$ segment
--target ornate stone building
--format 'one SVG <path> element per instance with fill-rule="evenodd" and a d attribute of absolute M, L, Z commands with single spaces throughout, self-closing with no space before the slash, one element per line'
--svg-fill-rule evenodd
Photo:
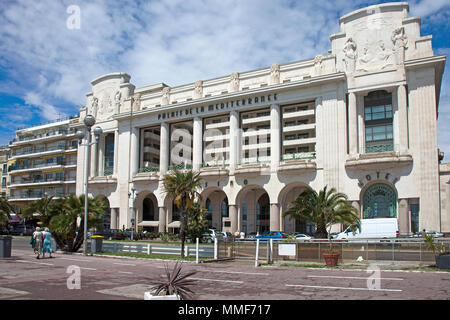
<path fill-rule="evenodd" d="M 111 228 L 139 226 L 157 231 L 176 231 L 179 226 L 178 215 L 171 199 L 163 193 L 163 177 L 175 168 L 192 168 L 202 174 L 202 203 L 208 210 L 210 225 L 219 229 L 249 233 L 270 230 L 309 232 L 312 226 L 292 221 L 282 216 L 289 203 L 308 187 L 318 190 L 327 185 L 347 194 L 362 218 L 393 217 L 398 219 L 401 233 L 406 234 L 424 229 L 450 232 L 448 168 L 440 174 L 438 155 L 436 122 L 441 83 L 446 57 L 433 55 L 432 36 L 420 36 L 420 17 L 408 17 L 408 3 L 401 2 L 376 5 L 352 12 L 340 18 L 340 33 L 331 36 L 331 50 L 314 58 L 245 72 L 233 72 L 229 75 L 170 88 L 163 83 L 137 88 L 130 81 L 130 76 L 124 73 L 107 74 L 92 81 L 92 92 L 87 94 L 87 105 L 80 112 L 81 121 L 88 114 L 94 115 L 103 132 L 98 144 L 93 145 L 89 181 L 91 195 L 107 197 L 111 208 Z M 78 152 L 77 194 L 83 193 L 85 152 L 86 147 L 80 147 Z"/>

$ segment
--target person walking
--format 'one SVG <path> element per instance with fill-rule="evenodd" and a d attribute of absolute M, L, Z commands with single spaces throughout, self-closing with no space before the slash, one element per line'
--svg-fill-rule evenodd
<path fill-rule="evenodd" d="M 40 227 L 36 227 L 36 231 L 33 233 L 33 237 L 35 240 L 34 252 L 37 253 L 37 259 L 40 259 L 40 255 L 42 250 L 43 240 L 43 235 L 41 231 Z"/>
<path fill-rule="evenodd" d="M 43 254 L 43 258 L 45 258 L 45 253 L 49 253 L 50 254 L 50 258 L 52 258 L 52 253 L 51 238 L 52 234 L 50 233 L 48 228 L 45 228 L 43 234 L 43 248 L 42 250 Z"/>

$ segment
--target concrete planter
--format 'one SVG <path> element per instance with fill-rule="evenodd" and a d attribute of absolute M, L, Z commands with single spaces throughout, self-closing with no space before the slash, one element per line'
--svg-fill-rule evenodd
<path fill-rule="evenodd" d="M 436 265 L 439 269 L 450 269 L 450 253 L 445 253 L 447 254 L 435 255 Z"/>
<path fill-rule="evenodd" d="M 7 236 L 6 237 L 0 236 L 0 258 L 7 258 L 11 257 L 12 238 L 13 237 Z"/>
<path fill-rule="evenodd" d="M 163 296 L 156 295 L 156 296 L 151 293 L 153 292 L 145 292 L 144 295 L 144 300 L 181 300 L 180 296 L 176 294 L 172 295 L 161 295 Z"/>
<path fill-rule="evenodd" d="M 328 266 L 332 267 L 337 265 L 340 254 L 329 254 L 323 253 L 323 256 L 325 260 L 326 264 L 326 266 Z"/>

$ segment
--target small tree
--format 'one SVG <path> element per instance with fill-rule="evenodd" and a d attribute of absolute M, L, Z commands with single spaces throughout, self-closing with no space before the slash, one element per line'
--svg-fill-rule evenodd
<path fill-rule="evenodd" d="M 187 237 L 192 240 L 197 238 L 201 238 L 203 234 L 208 230 L 208 220 L 206 219 L 206 215 L 207 209 L 202 208 L 200 204 L 196 202 L 192 206 L 192 207 L 187 210 L 187 218 L 188 222 L 187 227 Z"/>
<path fill-rule="evenodd" d="M 184 250 L 187 226 L 187 211 L 193 204 L 196 198 L 200 198 L 200 194 L 196 191 L 200 188 L 200 174 L 192 171 L 193 170 L 185 171 L 176 170 L 170 175 L 166 176 L 164 183 L 164 188 L 167 195 L 173 197 L 174 204 L 181 210 L 180 219 L 181 224 L 180 228 L 181 250 L 181 258 L 184 258 Z"/>
<path fill-rule="evenodd" d="M 289 203 L 289 208 L 284 214 L 284 216 L 289 216 L 300 221 L 305 222 L 309 221 L 316 224 L 316 232 L 315 236 L 319 238 L 328 238 L 330 245 L 330 250 L 332 249 L 331 238 L 330 234 L 332 225 L 340 223 L 349 226 L 353 232 L 360 228 L 360 221 L 358 217 L 356 208 L 347 203 L 348 197 L 343 193 L 338 193 L 334 187 L 327 191 L 327 185 L 318 193 L 311 189 L 307 189 L 293 202 Z"/>
<path fill-rule="evenodd" d="M 23 209 L 23 217 L 32 218 L 34 214 L 38 214 L 43 226 L 48 226 L 49 222 L 51 218 L 57 212 L 51 208 L 54 204 L 53 196 L 48 197 L 46 196 L 42 198 L 31 202 Z"/>
<path fill-rule="evenodd" d="M 84 210 L 85 196 L 83 195 L 76 197 L 75 195 L 71 195 L 70 197 L 56 201 L 50 209 L 51 218 L 49 222 L 49 226 L 58 245 L 62 250 L 70 252 L 77 252 L 82 246 L 84 239 Z M 96 198 L 88 198 L 88 228 L 97 227 L 101 226 L 102 221 L 102 217 L 106 212 L 106 207 L 105 202 Z"/>
<path fill-rule="evenodd" d="M 17 216 L 21 216 L 22 214 L 21 209 L 11 205 L 6 198 L 1 198 L 0 196 L 0 226 L 6 226 L 7 228 L 10 218 L 11 220 L 11 214 L 15 214 Z"/>

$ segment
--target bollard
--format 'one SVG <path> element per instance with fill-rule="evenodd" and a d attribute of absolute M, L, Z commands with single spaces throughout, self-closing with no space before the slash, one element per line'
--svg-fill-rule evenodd
<path fill-rule="evenodd" d="M 200 263 L 199 262 L 199 238 L 196 238 L 196 264 Z"/>
<path fill-rule="evenodd" d="M 216 237 L 214 240 L 214 259 L 217 260 L 218 258 L 218 241 Z"/>
<path fill-rule="evenodd" d="M 255 267 L 258 267 L 258 263 L 259 251 L 259 239 L 257 239 L 256 246 L 255 262 Z"/>

